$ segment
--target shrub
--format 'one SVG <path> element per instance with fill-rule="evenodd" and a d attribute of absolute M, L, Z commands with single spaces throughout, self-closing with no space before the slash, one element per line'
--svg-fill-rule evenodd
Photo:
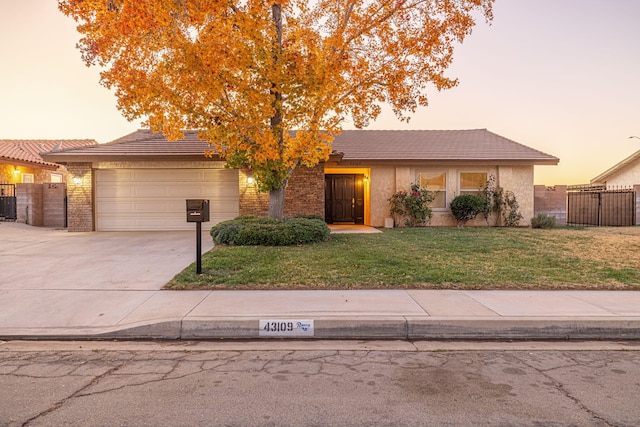
<path fill-rule="evenodd" d="M 450 204 L 450 208 L 452 213 L 458 222 L 459 227 L 464 225 L 468 221 L 473 219 L 486 208 L 485 199 L 479 195 L 469 194 L 464 194 L 455 197 Z"/>
<path fill-rule="evenodd" d="M 414 227 L 425 223 L 432 218 L 433 213 L 429 205 L 435 200 L 435 194 L 423 188 L 416 184 L 413 184 L 409 192 L 401 190 L 391 196 L 388 200 L 390 204 L 390 214 L 395 217 L 404 218 L 404 224 L 408 227 Z"/>
<path fill-rule="evenodd" d="M 510 227 L 518 226 L 523 217 L 519 210 L 519 205 L 516 199 L 515 194 L 511 191 L 505 191 L 502 187 L 497 184 L 496 179 L 494 175 L 490 175 L 482 191 L 483 198 L 485 202 L 482 212 L 487 223 L 489 226 L 489 218 L 495 213 L 495 225 L 498 225 L 500 219 L 503 219 L 503 225 Z"/>
<path fill-rule="evenodd" d="M 504 221 L 504 225 L 508 227 L 513 227 L 518 226 L 523 217 L 519 210 L 519 205 L 516 199 L 515 194 L 511 191 L 506 191 L 504 194 L 504 200 L 502 212 L 502 216 Z"/>
<path fill-rule="evenodd" d="M 213 227 L 210 233 L 215 243 L 242 246 L 256 245 L 269 246 L 284 246 L 311 243 L 323 241 L 328 238 L 330 231 L 327 225 L 320 216 L 287 218 L 281 221 L 264 217 L 252 217 L 246 216 L 222 222 Z"/>
<path fill-rule="evenodd" d="M 550 216 L 540 212 L 537 216 L 531 219 L 531 227 L 534 228 L 548 229 L 555 228 L 556 224 L 556 220 L 555 216 Z"/>

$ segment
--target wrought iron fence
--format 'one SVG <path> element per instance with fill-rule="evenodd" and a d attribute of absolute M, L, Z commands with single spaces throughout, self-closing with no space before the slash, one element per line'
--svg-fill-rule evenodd
<path fill-rule="evenodd" d="M 0 221 L 15 221 L 17 218 L 15 186 L 14 184 L 0 184 Z"/>
<path fill-rule="evenodd" d="M 635 226 L 636 207 L 635 192 L 632 188 L 621 187 L 617 188 L 609 188 L 602 186 L 581 185 L 567 187 L 567 224 L 572 225 L 599 226 Z"/>

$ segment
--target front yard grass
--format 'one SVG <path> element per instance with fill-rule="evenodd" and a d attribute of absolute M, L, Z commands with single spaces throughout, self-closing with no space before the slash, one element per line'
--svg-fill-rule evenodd
<path fill-rule="evenodd" d="M 384 230 L 378 234 L 332 234 L 327 242 L 294 247 L 228 246 L 216 247 L 202 256 L 202 275 L 196 275 L 194 263 L 166 284 L 167 289 L 439 289 L 447 288 L 468 289 L 627 289 L 640 290 L 640 227 L 620 228 L 560 228 L 547 230 L 522 228 L 426 228 Z"/>

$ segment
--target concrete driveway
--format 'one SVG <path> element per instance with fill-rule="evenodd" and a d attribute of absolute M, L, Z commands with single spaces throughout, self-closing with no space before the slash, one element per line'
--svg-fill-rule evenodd
<path fill-rule="evenodd" d="M 196 242 L 195 223 L 193 231 L 151 232 L 93 232 L 71 233 L 64 230 L 36 227 L 18 223 L 0 222 L 0 290 L 20 289 L 25 290 L 158 290 L 174 276 L 196 260 Z M 203 228 L 202 253 L 211 249 L 213 245 L 206 224 Z"/>

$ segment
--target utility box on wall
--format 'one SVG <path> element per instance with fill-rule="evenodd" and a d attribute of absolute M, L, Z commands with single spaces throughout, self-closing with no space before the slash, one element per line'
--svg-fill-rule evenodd
<path fill-rule="evenodd" d="M 187 218 L 187 222 L 210 222 L 210 215 L 209 200 L 203 199 L 187 199 L 186 202 Z"/>

